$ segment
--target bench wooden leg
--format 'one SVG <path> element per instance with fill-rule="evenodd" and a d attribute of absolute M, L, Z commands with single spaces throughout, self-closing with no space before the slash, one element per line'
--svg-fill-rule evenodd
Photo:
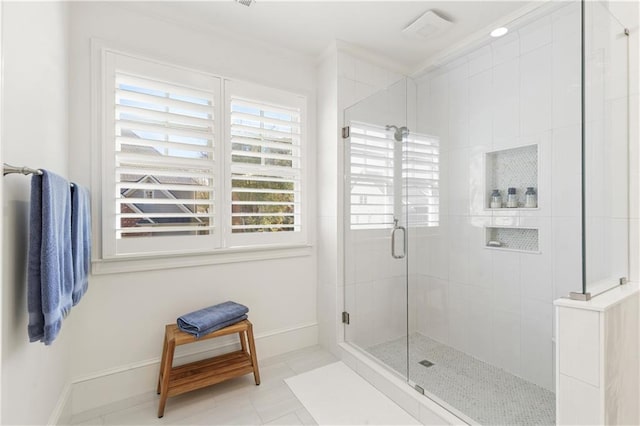
<path fill-rule="evenodd" d="M 253 368 L 254 377 L 256 385 L 260 385 L 260 378 L 258 366 L 254 340 L 252 324 L 249 324 L 247 332 L 248 341 Z"/>
<path fill-rule="evenodd" d="M 161 386 L 163 375 L 164 367 L 166 362 L 167 348 L 167 334 L 165 331 L 165 335 L 163 341 L 163 346 L 159 374 L 157 388 L 157 394 L 159 395 L 161 392 Z"/>
<path fill-rule="evenodd" d="M 246 353 L 247 351 L 247 347 L 246 342 L 245 333 L 246 332 L 242 331 L 238 333 L 239 335 L 241 346 L 242 351 Z"/>
<path fill-rule="evenodd" d="M 160 399 L 158 411 L 158 418 L 163 417 L 166 403 L 168 396 L 168 390 L 169 384 L 170 374 L 172 367 L 173 360 L 175 348 L 175 339 L 171 338 L 167 340 L 166 349 L 166 357 L 163 357 L 164 361 L 163 367 L 161 372 L 162 378 L 160 386 Z"/>

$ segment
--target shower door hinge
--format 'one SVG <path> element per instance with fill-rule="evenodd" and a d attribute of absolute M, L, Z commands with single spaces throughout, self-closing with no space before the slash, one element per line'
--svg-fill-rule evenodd
<path fill-rule="evenodd" d="M 631 35 L 630 34 L 630 30 L 627 28 L 624 29 L 624 34 L 627 36 Z"/>
<path fill-rule="evenodd" d="M 623 277 L 619 278 L 619 283 L 620 285 L 624 285 L 628 283 L 628 278 L 626 277 Z"/>
<path fill-rule="evenodd" d="M 342 313 L 342 323 L 347 324 L 347 325 L 350 324 L 350 316 L 348 312 L 344 311 Z"/>
<path fill-rule="evenodd" d="M 346 126 L 342 128 L 342 138 L 345 139 L 350 137 L 350 127 L 348 126 Z"/>
<path fill-rule="evenodd" d="M 423 390 L 425 389 L 420 386 L 416 384 L 414 384 L 414 388 L 415 390 L 423 395 L 424 395 L 425 391 Z"/>

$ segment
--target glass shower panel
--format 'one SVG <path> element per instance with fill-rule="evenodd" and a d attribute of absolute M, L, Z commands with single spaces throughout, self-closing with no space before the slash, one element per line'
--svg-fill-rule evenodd
<path fill-rule="evenodd" d="M 414 161 L 423 168 L 406 182 L 409 225 L 409 329 L 408 381 L 420 387 L 426 395 L 471 424 L 551 424 L 555 423 L 553 300 L 581 289 L 580 198 L 580 2 L 549 2 L 545 6 L 507 25 L 509 34 L 497 39 L 486 39 L 463 54 L 430 69 L 417 80 L 416 120 L 406 146 L 411 147 L 411 137 L 423 138 L 419 150 L 432 156 Z M 538 197 L 535 203 L 527 203 L 525 194 L 532 187 Z M 507 205 L 508 188 L 515 189 L 515 206 Z M 495 190 L 501 194 L 502 202 L 490 203 Z M 569 193 L 572 203 L 560 198 Z"/>
<path fill-rule="evenodd" d="M 345 326 L 345 340 L 378 359 L 406 379 L 407 339 L 407 268 L 408 252 L 407 218 L 403 203 L 405 189 L 403 182 L 403 147 L 410 133 L 407 122 L 407 79 L 403 79 L 346 109 L 344 113 L 344 124 L 349 130 L 349 136 L 344 139 L 344 164 L 345 176 L 344 189 L 345 309 L 349 314 L 349 324 Z"/>
<path fill-rule="evenodd" d="M 629 263 L 629 193 L 628 88 L 628 38 L 625 27 L 616 17 L 611 14 L 606 3 L 595 1 L 584 3 L 585 30 L 584 35 L 584 103 L 585 107 L 584 132 L 584 241 L 585 247 L 584 266 L 585 274 L 584 291 L 594 295 L 619 284 L 621 278 L 628 277 Z"/>

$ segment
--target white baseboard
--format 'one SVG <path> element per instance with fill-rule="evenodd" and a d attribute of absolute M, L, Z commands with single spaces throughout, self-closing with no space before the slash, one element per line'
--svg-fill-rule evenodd
<path fill-rule="evenodd" d="M 71 395 L 72 385 L 70 382 L 65 385 L 53 410 L 46 425 L 70 424 L 71 415 Z"/>
<path fill-rule="evenodd" d="M 51 424 L 56 424 L 65 419 L 63 414 L 66 408 L 69 416 L 90 411 L 98 410 L 102 407 L 131 398 L 155 392 L 160 361 L 159 357 L 103 371 L 87 376 L 75 379 L 69 387 L 70 391 L 66 391 L 51 417 Z M 316 322 L 264 333 L 255 336 L 257 356 L 259 360 L 282 354 L 291 351 L 318 344 L 318 326 Z M 228 339 L 222 338 L 209 341 L 213 344 L 203 349 L 204 342 L 182 347 L 188 349 L 179 353 L 176 349 L 175 364 L 181 364 L 213 356 L 240 347 L 232 338 Z M 188 352 L 190 346 L 196 347 Z"/>

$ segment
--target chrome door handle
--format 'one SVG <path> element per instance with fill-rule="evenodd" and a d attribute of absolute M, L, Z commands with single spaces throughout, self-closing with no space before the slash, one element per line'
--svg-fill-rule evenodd
<path fill-rule="evenodd" d="M 397 219 L 394 219 L 394 226 L 393 230 L 391 234 L 391 254 L 394 259 L 401 259 L 406 256 L 407 248 L 406 228 L 402 226 L 397 225 Z M 403 252 L 401 255 L 397 255 L 395 249 L 395 239 L 396 241 L 395 235 L 398 230 L 401 230 L 403 234 Z"/>

